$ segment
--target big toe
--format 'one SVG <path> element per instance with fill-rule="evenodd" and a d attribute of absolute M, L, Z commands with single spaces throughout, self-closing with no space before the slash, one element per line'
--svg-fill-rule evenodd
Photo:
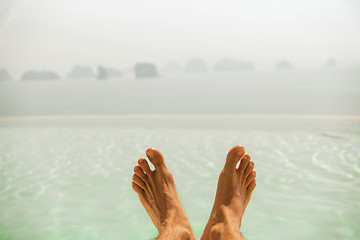
<path fill-rule="evenodd" d="M 225 169 L 231 169 L 235 170 L 236 165 L 237 163 L 241 158 L 244 154 L 245 153 L 245 149 L 244 147 L 240 145 L 235 145 L 237 146 L 232 147 L 228 153 L 226 158 Z"/>
<path fill-rule="evenodd" d="M 164 157 L 163 157 L 162 153 L 158 150 L 154 148 L 149 148 L 148 150 L 147 148 L 146 154 L 150 161 L 155 167 L 156 168 L 160 168 L 165 167 Z"/>

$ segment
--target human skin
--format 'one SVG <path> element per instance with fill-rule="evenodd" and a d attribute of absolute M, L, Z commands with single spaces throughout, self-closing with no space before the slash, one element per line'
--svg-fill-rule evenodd
<path fill-rule="evenodd" d="M 151 170 L 149 164 L 145 158 L 140 158 L 134 169 L 132 185 L 133 190 L 138 194 L 139 199 L 159 233 L 158 239 L 178 239 L 185 240 L 196 239 L 181 203 L 177 192 L 175 182 L 173 177 L 166 165 L 163 156 L 159 150 L 150 147 L 146 152 L 148 158 L 155 168 Z M 250 200 L 251 195 L 256 185 L 254 166 L 254 162 L 250 160 L 250 156 L 246 154 L 244 147 L 237 145 L 232 148 L 227 155 L 225 165 L 220 174 L 217 189 L 214 205 L 201 239 L 205 240 L 210 239 L 225 239 L 229 240 L 236 239 L 243 239 L 240 230 L 242 217 L 247 206 Z M 239 168 L 235 167 L 240 160 Z"/>
<path fill-rule="evenodd" d="M 167 167 L 164 160 L 163 156 L 159 150 L 150 147 L 146 152 L 148 158 L 155 168 L 154 170 L 151 170 L 148 163 L 145 158 L 139 158 L 137 167 L 135 165 L 132 185 L 133 189 L 138 195 L 139 199 L 158 231 L 159 235 L 157 239 L 161 240 L 164 239 L 182 239 L 180 240 L 196 239 L 179 198 L 174 179 Z"/>
<path fill-rule="evenodd" d="M 244 239 L 240 231 L 241 223 L 243 215 L 251 197 L 251 195 L 256 186 L 256 173 L 254 170 L 254 162 L 250 160 L 250 156 L 245 153 L 245 147 L 238 145 L 232 148 L 227 155 L 225 165 L 220 174 L 218 182 L 216 195 L 213 207 L 207 224 L 202 235 L 201 240 L 205 240 L 209 239 L 214 240 L 218 240 L 222 239 L 233 240 Z M 235 167 L 240 160 L 239 168 Z"/>

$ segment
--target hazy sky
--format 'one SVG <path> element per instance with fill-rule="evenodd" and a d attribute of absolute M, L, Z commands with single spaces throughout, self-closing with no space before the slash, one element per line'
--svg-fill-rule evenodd
<path fill-rule="evenodd" d="M 182 64 L 194 56 L 203 57 L 210 65 L 224 57 L 228 57 L 254 61 L 259 69 L 273 67 L 278 60 L 286 58 L 299 68 L 322 66 L 329 57 L 334 57 L 341 66 L 360 64 L 360 0 L 257 0 L 251 1 L 229 0 L 183 0 L 179 1 L 159 0 L 133 0 L 129 1 L 113 0 L 0 0 L 0 68 L 4 67 L 16 76 L 29 69 L 55 69 L 63 76 L 76 64 L 96 66 L 102 64 L 120 69 L 132 65 L 138 61 L 152 61 L 160 67 L 168 60 L 175 60 Z"/>

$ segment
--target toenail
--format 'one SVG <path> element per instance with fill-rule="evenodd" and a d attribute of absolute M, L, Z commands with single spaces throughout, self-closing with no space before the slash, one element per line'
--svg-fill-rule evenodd
<path fill-rule="evenodd" d="M 144 163 L 145 160 L 143 159 L 139 159 L 139 163 Z"/>
<path fill-rule="evenodd" d="M 154 152 L 149 150 L 155 150 L 155 148 L 150 148 L 146 151 L 146 155 L 149 157 L 153 157 L 154 156 Z"/>

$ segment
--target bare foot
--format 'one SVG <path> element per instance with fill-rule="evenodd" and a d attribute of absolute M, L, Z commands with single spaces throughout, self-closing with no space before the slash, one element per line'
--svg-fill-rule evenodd
<path fill-rule="evenodd" d="M 252 193 L 256 185 L 254 166 L 254 162 L 250 161 L 250 157 L 247 153 L 246 155 L 244 147 L 240 146 L 234 146 L 229 152 L 227 156 L 225 165 L 219 176 L 217 191 L 213 208 L 201 239 L 205 240 L 210 239 L 225 239 L 229 240 L 236 239 L 243 239 L 240 230 L 242 217 L 249 202 Z M 240 166 L 236 168 L 237 163 L 241 159 Z"/>
<path fill-rule="evenodd" d="M 187 218 L 177 193 L 174 179 L 172 175 L 165 164 L 163 156 L 160 151 L 153 148 L 150 148 L 145 152 L 150 161 L 155 166 L 155 170 L 151 170 L 148 163 L 145 158 L 140 158 L 137 165 L 134 169 L 135 174 L 133 175 L 132 188 L 138 195 L 141 202 L 159 233 L 158 239 L 196 239 Z"/>

